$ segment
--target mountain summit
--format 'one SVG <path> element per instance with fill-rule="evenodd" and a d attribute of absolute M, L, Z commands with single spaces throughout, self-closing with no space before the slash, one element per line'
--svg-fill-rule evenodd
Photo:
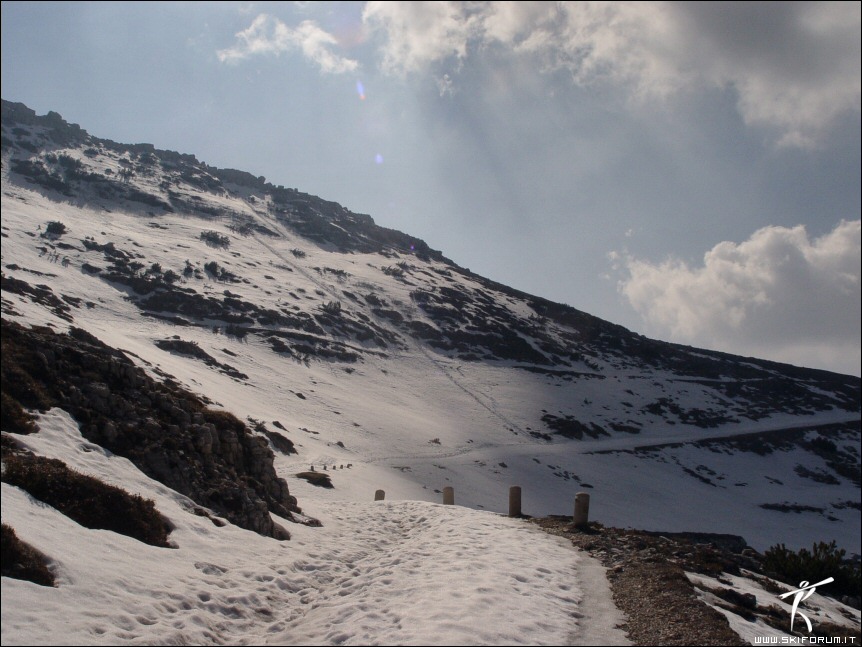
<path fill-rule="evenodd" d="M 444 485 L 454 487 L 459 505 L 505 511 L 508 485 L 522 485 L 525 514 L 570 513 L 576 491 L 590 491 L 594 516 L 603 522 L 642 529 L 737 533 L 759 549 L 780 542 L 796 547 L 834 538 L 844 548 L 859 548 L 860 379 L 652 340 L 567 306 L 517 291 L 461 268 L 421 240 L 375 224 L 371 217 L 239 170 L 213 168 L 188 154 L 100 139 L 53 113 L 41 117 L 22 104 L 2 101 L 3 430 L 19 434 L 18 411 L 56 407 L 71 413 L 89 442 L 130 459 L 145 473 L 190 498 L 189 510 L 218 517 L 268 536 L 286 539 L 291 521 L 313 523 L 302 506 L 318 497 L 366 500 L 381 486 L 391 498 L 437 501 Z M 324 481 L 333 489 L 317 489 L 295 475 Z"/>

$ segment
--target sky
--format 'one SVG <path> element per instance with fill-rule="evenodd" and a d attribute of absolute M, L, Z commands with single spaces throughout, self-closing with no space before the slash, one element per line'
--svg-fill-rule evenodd
<path fill-rule="evenodd" d="M 242 169 L 371 215 L 378 224 L 418 236 L 459 264 L 494 280 L 558 301 L 654 338 L 860 375 L 860 173 L 860 5 L 855 2 L 680 3 L 424 2 L 164 3 L 2 2 L 2 98 L 25 103 L 40 115 L 52 110 L 99 137 L 191 153 L 212 166 Z"/>

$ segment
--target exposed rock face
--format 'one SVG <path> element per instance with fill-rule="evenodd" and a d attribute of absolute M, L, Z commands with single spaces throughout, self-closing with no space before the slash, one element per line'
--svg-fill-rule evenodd
<path fill-rule="evenodd" d="M 276 476 L 273 464 L 274 458 L 265 438 L 254 434 L 231 413 L 207 409 L 199 399 L 172 382 L 157 383 L 122 354 L 81 330 L 73 328 L 69 335 L 60 335 L 46 328 L 28 328 L 2 320 L 3 395 L 28 408 L 62 407 L 75 417 L 85 438 L 131 460 L 145 473 L 244 528 L 279 539 L 289 539 L 287 531 L 273 522 L 269 512 L 290 519 L 299 509 L 284 480 Z"/>

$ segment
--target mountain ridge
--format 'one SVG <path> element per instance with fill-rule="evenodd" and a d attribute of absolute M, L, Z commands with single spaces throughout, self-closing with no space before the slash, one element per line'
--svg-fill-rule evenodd
<path fill-rule="evenodd" d="M 687 345 L 650 339 L 616 324 L 582 312 L 570 306 L 513 288 L 460 267 L 423 241 L 402 232 L 377 225 L 371 216 L 352 212 L 336 202 L 267 182 L 265 177 L 235 169 L 213 167 L 197 160 L 196 155 L 155 148 L 151 143 L 123 144 L 91 136 L 77 124 L 67 122 L 57 113 L 52 111 L 41 117 L 26 105 L 2 100 L 3 120 L 12 128 L 21 124 L 39 126 L 48 130 L 48 139 L 59 145 L 70 143 L 106 146 L 111 149 L 135 153 L 151 161 L 150 154 L 162 162 L 183 163 L 197 167 L 210 177 L 190 174 L 188 167 L 182 171 L 187 179 L 208 190 L 224 188 L 221 183 L 262 190 L 271 196 L 276 206 L 273 212 L 276 218 L 285 213 L 277 205 L 315 204 L 323 207 L 323 217 L 335 225 L 339 217 L 349 219 L 354 230 L 359 229 L 360 237 L 369 229 L 373 232 L 378 252 L 390 246 L 395 253 L 399 251 L 424 259 L 442 260 L 455 271 L 480 282 L 488 288 L 531 303 L 537 312 L 555 312 L 557 318 L 586 319 L 601 331 L 613 332 L 650 343 L 658 342 L 664 348 L 675 348 L 685 352 L 692 351 L 711 356 L 753 360 L 785 369 L 793 367 L 808 371 L 833 372 L 822 369 L 799 367 L 776 361 L 737 356 L 731 353 L 702 349 Z M 320 232 L 300 214 L 291 211 L 290 226 L 313 241 L 334 244 L 340 252 L 356 251 L 362 243 L 355 239 L 341 247 L 326 235 L 334 231 Z M 22 175 L 48 189 L 62 186 L 64 179 L 46 169 L 40 174 L 24 166 Z M 159 197 L 132 193 L 132 198 L 143 199 L 145 205 L 155 203 Z M 71 178 L 76 179 L 94 179 L 72 168 Z M 4 135 L 4 146 L 21 146 L 20 141 L 14 142 Z M 174 209 L 168 203 L 156 203 L 165 208 Z M 202 210 L 203 215 L 219 215 Z M 189 206 L 181 201 L 179 207 Z M 211 184 L 213 177 L 218 184 Z"/>

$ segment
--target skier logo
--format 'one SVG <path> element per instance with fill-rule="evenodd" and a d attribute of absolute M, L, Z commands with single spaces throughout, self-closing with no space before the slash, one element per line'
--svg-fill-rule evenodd
<path fill-rule="evenodd" d="M 805 622 L 809 633 L 813 631 L 812 625 L 807 616 L 798 610 L 799 604 L 806 600 L 814 594 L 817 587 L 830 583 L 834 581 L 834 577 L 830 577 L 815 584 L 811 584 L 807 581 L 800 582 L 800 588 L 796 590 L 792 590 L 777 597 L 783 599 L 793 595 L 794 597 L 791 614 L 791 632 L 793 629 L 793 625 L 797 614 L 801 616 Z"/>

